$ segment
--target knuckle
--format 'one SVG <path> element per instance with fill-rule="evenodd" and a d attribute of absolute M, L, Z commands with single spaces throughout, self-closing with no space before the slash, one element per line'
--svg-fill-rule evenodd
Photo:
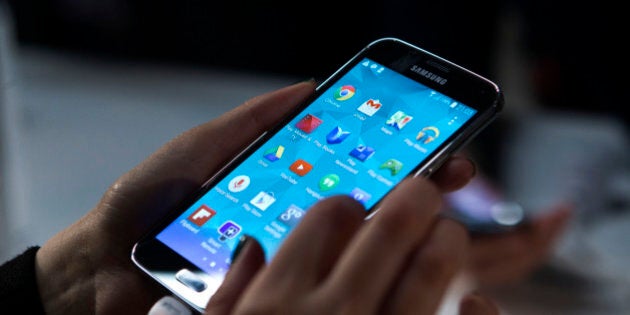
<path fill-rule="evenodd" d="M 433 185 L 421 184 L 423 185 L 407 185 L 406 187 L 384 203 L 378 215 L 378 225 L 382 228 L 388 231 L 392 231 L 398 234 L 410 235 L 422 235 L 428 225 L 434 221 L 441 206 L 441 198 L 439 193 Z"/>

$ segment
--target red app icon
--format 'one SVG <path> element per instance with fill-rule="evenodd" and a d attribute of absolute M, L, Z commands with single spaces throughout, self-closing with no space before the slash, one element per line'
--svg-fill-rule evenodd
<path fill-rule="evenodd" d="M 292 163 L 289 169 L 296 174 L 300 176 L 304 176 L 305 175 L 312 170 L 313 166 L 309 163 L 301 159 L 296 160 L 293 164 Z"/>
<path fill-rule="evenodd" d="M 316 129 L 323 121 L 317 117 L 311 114 L 308 114 L 302 118 L 296 125 L 296 127 L 303 131 L 307 133 L 310 133 Z"/>
<path fill-rule="evenodd" d="M 188 221 L 189 221 L 198 226 L 202 226 L 204 224 L 211 218 L 216 214 L 216 211 L 212 209 L 205 205 L 203 205 L 199 208 L 188 217 Z"/>

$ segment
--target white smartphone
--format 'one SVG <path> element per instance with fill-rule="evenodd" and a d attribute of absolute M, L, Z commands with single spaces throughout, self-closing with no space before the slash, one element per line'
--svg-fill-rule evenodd
<path fill-rule="evenodd" d="M 372 213 L 378 209 L 379 203 L 400 181 L 409 176 L 428 176 L 499 114 L 503 105 L 503 95 L 496 83 L 425 50 L 397 38 L 383 38 L 368 44 L 320 85 L 312 96 L 281 124 L 268 131 L 204 184 L 196 194 L 174 209 L 161 225 L 149 233 L 134 246 L 131 258 L 140 269 L 198 311 L 202 311 L 223 280 L 230 266 L 232 253 L 237 244 L 239 235 L 246 234 L 256 238 L 262 246 L 269 261 L 312 205 L 321 199 L 338 194 L 350 195 L 365 206 L 366 212 Z"/>

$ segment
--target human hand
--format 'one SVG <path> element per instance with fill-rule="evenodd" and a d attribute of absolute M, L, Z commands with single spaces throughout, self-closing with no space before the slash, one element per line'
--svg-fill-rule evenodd
<path fill-rule="evenodd" d="M 523 280 L 544 264 L 551 252 L 554 244 L 561 235 L 571 216 L 572 206 L 563 204 L 558 204 L 541 215 L 533 218 L 530 223 L 515 230 L 504 234 L 498 235 L 473 237 L 471 243 L 470 257 L 466 269 L 476 283 L 481 286 L 496 286 L 517 283 Z"/>
<path fill-rule="evenodd" d="M 53 237 L 42 246 L 36 256 L 36 272 L 41 298 L 47 314 L 145 314 L 150 307 L 164 292 L 132 264 L 130 255 L 133 244 L 161 217 L 180 200 L 191 193 L 248 144 L 277 122 L 295 106 L 311 94 L 316 86 L 312 81 L 298 84 L 254 98 L 214 120 L 187 131 L 166 144 L 136 167 L 122 176 L 109 188 L 95 208 L 78 221 Z"/>
<path fill-rule="evenodd" d="M 432 181 L 422 178 L 409 178 L 385 198 L 378 213 L 366 222 L 364 208 L 352 198 L 341 196 L 327 198 L 311 207 L 299 225 L 289 236 L 271 262 L 266 266 L 263 250 L 253 238 L 243 238 L 240 251 L 222 285 L 209 302 L 205 314 L 306 314 L 310 313 L 323 314 L 339 313 L 358 314 L 435 314 L 452 279 L 467 258 L 468 234 L 462 225 L 439 216 L 442 201 L 441 194 L 462 187 L 474 174 L 474 165 L 459 155 L 453 158 L 434 176 Z M 492 302 L 476 297 L 467 297 L 461 303 L 461 314 L 498 314 Z"/>

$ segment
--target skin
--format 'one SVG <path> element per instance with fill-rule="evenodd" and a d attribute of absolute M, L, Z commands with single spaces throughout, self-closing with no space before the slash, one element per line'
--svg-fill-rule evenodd
<path fill-rule="evenodd" d="M 254 240 L 246 244 L 220 290 L 209 306 L 208 314 L 287 312 L 303 313 L 330 312 L 345 313 L 430 314 L 436 309 L 449 282 L 464 263 L 469 244 L 469 238 L 463 227 L 438 215 L 441 204 L 441 193 L 462 187 L 474 174 L 474 165 L 465 157 L 455 156 L 446 162 L 430 179 L 416 178 L 407 180 L 388 197 L 379 214 L 365 222 L 363 209 L 357 202 L 345 197 L 333 197 L 316 204 L 289 238 L 272 263 L 264 265 L 260 248 Z M 173 139 L 111 185 L 97 205 L 82 218 L 47 241 L 38 252 L 36 258 L 36 274 L 41 298 L 47 314 L 145 314 L 160 297 L 167 294 L 132 264 L 130 254 L 133 244 L 178 202 L 193 191 L 262 132 L 281 120 L 288 112 L 312 93 L 315 87 L 314 82 L 303 82 L 256 97 L 216 119 L 191 129 Z M 479 307 L 494 315 L 492 302 L 473 299 L 472 306 L 464 307 L 462 314 Z"/>
<path fill-rule="evenodd" d="M 379 212 L 366 223 L 364 211 L 360 204 L 348 197 L 333 197 L 319 203 L 308 212 L 298 228 L 289 237 L 270 265 L 264 266 L 250 279 L 239 276 L 235 285 L 231 276 L 224 285 L 224 289 L 233 285 L 246 289 L 243 293 L 230 289 L 231 296 L 218 296 L 209 303 L 208 314 L 336 314 L 434 314 L 451 280 L 465 260 L 468 243 L 467 233 L 463 227 L 454 221 L 438 218 L 441 202 L 439 189 L 427 179 L 416 178 L 407 180 L 384 201 Z M 241 259 L 231 272 L 238 273 L 241 266 L 246 265 L 248 269 L 256 263 L 261 263 L 263 255 L 258 245 L 243 249 L 255 252 Z M 234 307 L 223 306 L 221 301 L 232 301 L 240 295 L 240 299 Z M 416 202 L 417 198 L 424 202 Z"/>
<path fill-rule="evenodd" d="M 515 231 L 501 235 L 472 237 L 470 254 L 468 258 L 466 269 L 473 277 L 479 286 L 489 288 L 515 284 L 523 281 L 547 261 L 555 243 L 561 236 L 571 218 L 574 206 L 570 204 L 557 204 L 531 220 L 531 223 L 520 228 Z"/>

